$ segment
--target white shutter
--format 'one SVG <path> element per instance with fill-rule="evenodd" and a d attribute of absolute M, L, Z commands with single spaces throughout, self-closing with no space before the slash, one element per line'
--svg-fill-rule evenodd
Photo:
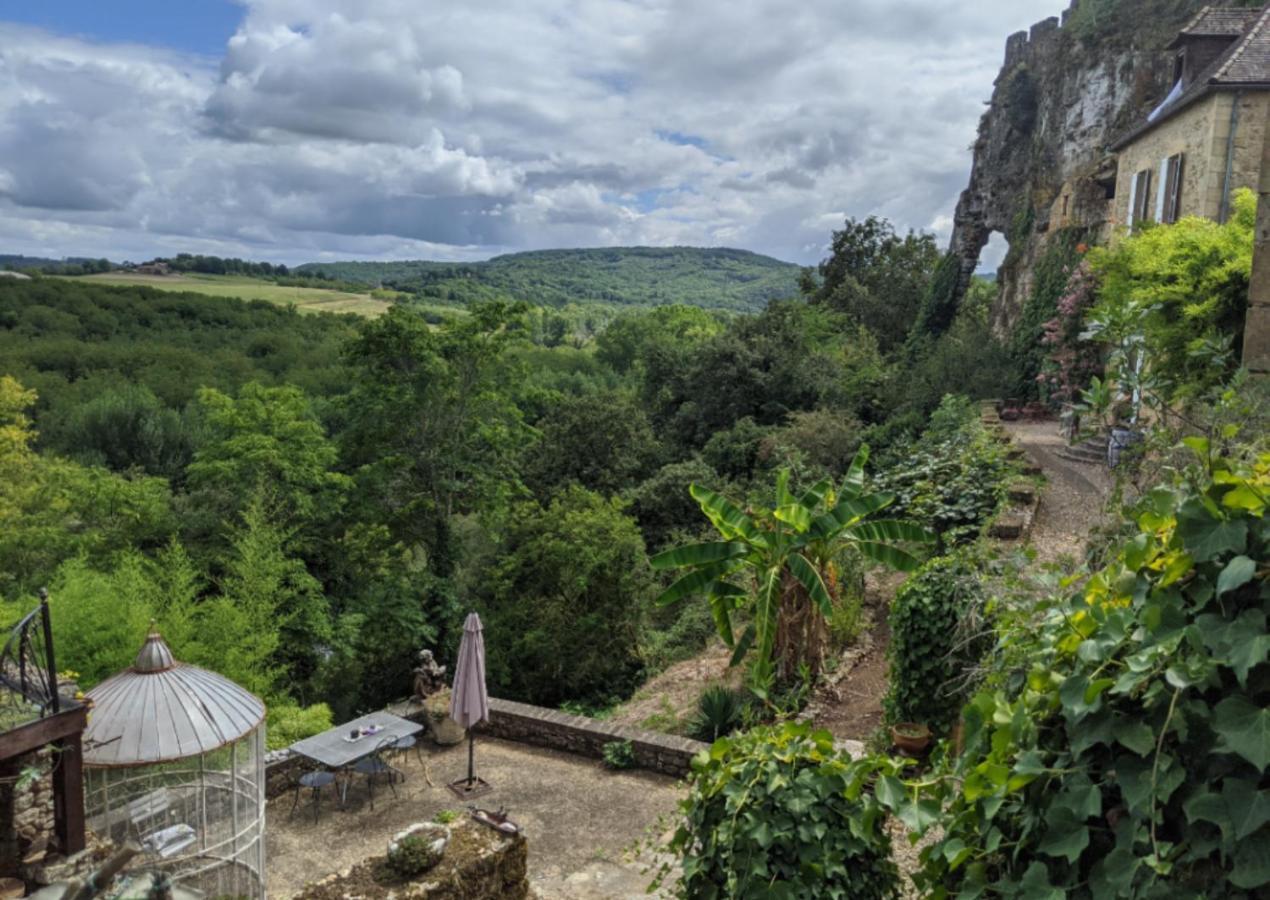
<path fill-rule="evenodd" d="M 1156 197 L 1154 221 L 1158 222 L 1162 222 L 1164 218 L 1164 211 L 1168 180 L 1168 173 L 1169 159 L 1166 157 L 1160 161 L 1159 173 Z"/>

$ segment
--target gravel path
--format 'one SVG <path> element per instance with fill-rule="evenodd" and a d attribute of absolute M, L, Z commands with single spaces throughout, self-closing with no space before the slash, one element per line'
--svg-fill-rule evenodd
<path fill-rule="evenodd" d="M 1105 466 L 1063 459 L 1057 452 L 1067 445 L 1057 431 L 1056 422 L 1037 422 L 1006 422 L 1004 426 L 1042 469 L 1046 482 L 1042 492 L 1040 507 L 1033 525 L 1030 541 L 1042 562 L 1079 561 L 1082 557 L 1087 535 L 1102 519 L 1102 508 L 1113 482 Z"/>

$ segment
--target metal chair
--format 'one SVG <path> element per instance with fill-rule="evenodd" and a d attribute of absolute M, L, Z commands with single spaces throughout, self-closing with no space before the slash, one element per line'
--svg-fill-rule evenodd
<path fill-rule="evenodd" d="M 396 774 L 400 774 L 399 770 L 389 764 L 383 757 L 392 750 L 397 738 L 387 737 L 381 741 L 371 753 L 354 763 L 352 769 L 355 773 L 365 775 L 367 780 L 370 808 L 374 810 L 374 781 L 377 776 L 384 775 L 395 799 L 396 795 L 394 782 Z"/>
<path fill-rule="evenodd" d="M 335 783 L 336 779 L 335 775 L 328 771 L 313 771 L 302 774 L 297 780 L 295 791 L 295 797 L 288 818 L 292 817 L 299 802 L 301 791 L 306 788 L 311 789 L 314 822 L 318 822 L 318 816 L 320 800 L 320 795 L 322 788 Z"/>
<path fill-rule="evenodd" d="M 423 754 L 421 742 L 413 735 L 407 735 L 399 738 L 393 743 L 390 749 L 391 756 L 395 758 L 404 757 L 413 747 L 417 759 L 422 769 L 425 779 L 429 786 L 435 786 L 431 779 L 428 764 Z M 397 769 L 403 780 L 405 780 L 404 769 Z"/>

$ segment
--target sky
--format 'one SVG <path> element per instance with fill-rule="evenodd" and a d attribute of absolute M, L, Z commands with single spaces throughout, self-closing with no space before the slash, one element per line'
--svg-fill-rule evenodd
<path fill-rule="evenodd" d="M 976 128 L 1001 62 L 1006 36 L 1062 9 L 1065 0 L 574 0 L 0 0 L 0 253 L 141 260 L 184 251 L 294 263 L 326 259 L 477 259 L 519 250 L 582 246 L 679 245 L 740 247 L 806 265 L 817 262 L 845 218 L 878 215 L 947 240 L 957 196 L 967 183 Z M 1002 248 L 997 240 L 980 265 L 991 270 Z"/>

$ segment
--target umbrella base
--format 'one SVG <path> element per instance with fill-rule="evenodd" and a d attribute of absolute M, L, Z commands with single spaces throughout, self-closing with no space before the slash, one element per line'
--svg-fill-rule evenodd
<path fill-rule="evenodd" d="M 446 785 L 459 799 L 474 799 L 493 791 L 494 787 L 483 779 L 477 777 L 472 779 L 463 778 Z"/>

